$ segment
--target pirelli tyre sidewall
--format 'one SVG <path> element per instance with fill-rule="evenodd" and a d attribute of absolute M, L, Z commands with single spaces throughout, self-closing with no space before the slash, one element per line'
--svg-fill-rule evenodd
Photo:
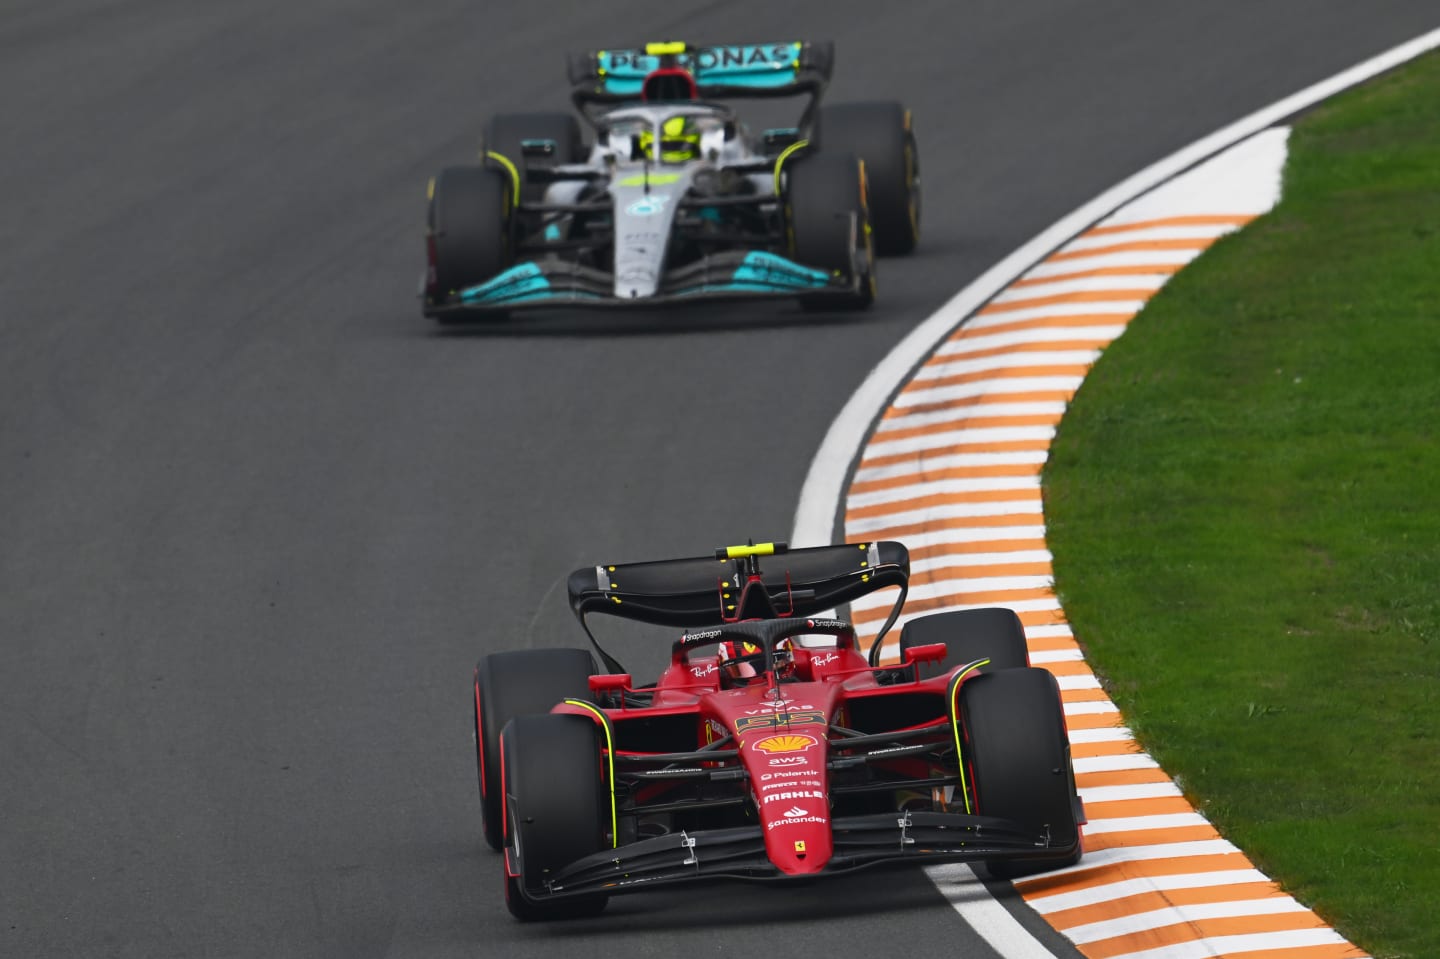
<path fill-rule="evenodd" d="M 597 671 L 593 655 L 585 649 L 540 649 L 501 652 L 489 655 L 479 661 L 474 672 L 474 706 L 477 773 L 482 809 L 482 829 L 486 844 L 499 851 L 504 845 L 504 825 L 499 756 L 499 738 L 505 725 L 516 716 L 547 714 L 553 707 L 568 698 L 592 701 L 588 683 L 589 677 Z"/>
<path fill-rule="evenodd" d="M 519 875 L 507 875 L 506 900 L 511 913 L 521 920 L 559 919 L 593 915 L 603 909 L 608 897 L 602 894 L 546 900 L 546 886 L 564 866 L 608 847 L 609 795 L 601 774 L 601 745 L 597 724 L 588 717 L 562 714 L 519 716 L 508 723 L 502 734 L 503 777 L 507 823 L 506 842 Z"/>
<path fill-rule="evenodd" d="M 1072 864 L 1080 857 L 1074 778 L 1058 683 L 1050 672 L 1037 666 L 996 670 L 967 680 L 961 688 L 961 704 L 978 814 L 1016 820 L 1036 832 L 1049 831 L 1053 845 L 1074 848 L 1074 852 L 1051 859 L 1010 860 L 998 859 L 985 863 L 995 878 L 1013 878 Z"/>
<path fill-rule="evenodd" d="M 427 220 L 430 260 L 426 288 L 427 305 L 440 306 L 452 301 L 457 292 L 495 277 L 513 263 L 512 213 L 513 187 L 505 172 L 488 166 L 448 167 L 433 179 L 430 189 Z"/>
<path fill-rule="evenodd" d="M 984 659 L 991 660 L 982 670 L 987 672 L 1029 665 L 1028 649 L 1023 625 L 1014 611 L 1008 608 L 992 607 L 938 613 L 922 616 L 906 623 L 902 630 L 899 643 L 902 659 L 906 650 L 915 646 L 942 643 L 947 647 L 947 656 L 939 663 L 927 663 L 922 668 L 922 676 L 929 677 Z"/>
<path fill-rule="evenodd" d="M 487 122 L 483 135 L 483 152 L 488 156 L 492 153 L 498 154 L 511 164 L 519 177 L 521 203 L 539 203 L 543 198 L 546 184 L 532 179 L 529 175 L 530 169 L 585 161 L 587 153 L 578 120 L 573 114 L 561 112 L 498 114 Z M 549 141 L 555 145 L 554 152 L 546 157 L 526 157 L 524 149 L 525 142 L 537 142 Z M 537 216 L 534 223 L 525 224 L 530 232 L 539 225 Z"/>
<path fill-rule="evenodd" d="M 857 290 L 847 297 L 830 294 L 801 297 L 801 306 L 808 310 L 862 309 L 872 305 L 876 290 L 864 166 L 853 153 L 808 153 L 786 164 L 785 190 L 787 229 L 791 244 L 790 254 L 798 263 L 854 280 Z"/>
<path fill-rule="evenodd" d="M 876 251 L 883 256 L 903 255 L 914 251 L 920 239 L 921 201 L 918 149 L 911 112 L 897 101 L 828 104 L 820 109 L 812 138 L 822 152 L 852 152 L 864 161 L 867 175 L 871 219 L 874 229 Z"/>

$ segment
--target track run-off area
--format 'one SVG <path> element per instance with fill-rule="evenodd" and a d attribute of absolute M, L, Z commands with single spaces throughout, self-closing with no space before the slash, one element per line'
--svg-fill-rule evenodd
<path fill-rule="evenodd" d="M 1280 197 L 1289 128 L 1276 122 L 1439 46 L 1437 30 L 1254 114 L 1142 173 L 1073 214 L 1016 255 L 1019 275 L 964 291 L 931 321 L 930 343 L 917 334 L 887 360 L 893 370 L 912 363 L 898 383 L 887 383 L 884 363 L 836 423 L 816 462 L 794 535 L 797 541 L 823 534 L 827 455 L 841 455 L 871 401 L 889 385 L 888 400 L 854 456 L 841 498 L 844 540 L 900 539 L 911 547 L 912 579 L 906 605 L 883 649 L 887 662 L 898 659 L 898 628 L 910 619 L 935 612 L 991 606 L 1014 608 L 1025 625 L 1031 661 L 1057 676 L 1070 733 L 1078 789 L 1086 806 L 1085 857 L 1077 866 L 1014 882 L 1023 900 L 1090 959 L 1204 959 L 1208 957 L 1282 956 L 1288 959 L 1366 959 L 1366 955 L 1260 871 L 1186 800 L 1168 774 L 1139 746 L 1083 656 L 1053 587 L 1052 557 L 1046 547 L 1040 475 L 1063 411 L 1100 355 L 1170 278 L 1220 238 L 1272 209 Z M 968 866 L 944 866 L 925 870 L 961 914 L 1007 957 L 1054 954 L 975 893 L 978 878 Z M 881 594 L 852 604 L 852 620 L 873 635 L 889 614 L 890 598 Z M 1027 267 L 1031 258 L 1086 222 L 1093 223 Z"/>

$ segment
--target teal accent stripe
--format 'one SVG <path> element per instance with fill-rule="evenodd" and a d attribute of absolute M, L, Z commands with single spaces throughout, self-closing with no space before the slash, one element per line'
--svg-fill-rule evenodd
<path fill-rule="evenodd" d="M 542 274 L 540 267 L 532 262 L 516 266 L 483 283 L 462 290 L 459 295 L 461 302 L 491 302 L 511 300 L 522 296 L 548 290 L 549 282 Z"/>
<path fill-rule="evenodd" d="M 774 287 L 803 289 L 823 287 L 829 285 L 830 277 L 826 272 L 805 266 L 778 255 L 762 251 L 751 251 L 735 272 L 732 279 L 737 282 L 751 282 L 767 284 Z"/>

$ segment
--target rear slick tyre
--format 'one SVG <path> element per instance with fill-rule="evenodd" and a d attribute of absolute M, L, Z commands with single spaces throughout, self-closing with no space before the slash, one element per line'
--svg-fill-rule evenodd
<path fill-rule="evenodd" d="M 991 607 L 925 615 L 905 623 L 899 641 L 902 659 L 906 650 L 915 646 L 944 642 L 948 651 L 944 660 L 937 664 L 925 664 L 920 675 L 926 678 L 984 659 L 991 661 L 980 670 L 986 672 L 1029 665 L 1027 643 L 1023 625 L 1012 608 Z"/>

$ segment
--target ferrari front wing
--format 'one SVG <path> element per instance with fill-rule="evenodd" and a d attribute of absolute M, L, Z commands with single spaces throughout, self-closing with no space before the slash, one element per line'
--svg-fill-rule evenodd
<path fill-rule="evenodd" d="M 1064 858 L 1078 849 L 1078 839 L 1064 845 L 1054 844 L 1047 832 L 1036 833 L 1008 819 L 964 814 L 910 811 L 842 817 L 831 820 L 834 853 L 822 872 L 805 877 L 836 875 L 885 864 Z M 639 841 L 589 855 L 557 871 L 542 890 L 524 889 L 525 896 L 541 901 L 598 893 L 619 894 L 674 883 L 715 880 L 783 881 L 792 877 L 781 872 L 766 856 L 762 827 L 758 825 L 691 832 L 682 831 Z"/>

